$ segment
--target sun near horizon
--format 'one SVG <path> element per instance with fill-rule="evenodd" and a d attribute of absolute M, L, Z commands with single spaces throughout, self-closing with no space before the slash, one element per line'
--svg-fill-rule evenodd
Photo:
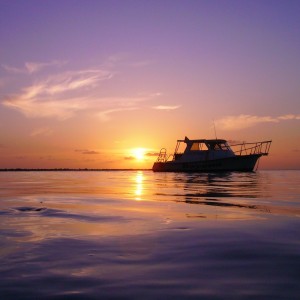
<path fill-rule="evenodd" d="M 141 168 L 150 169 L 156 159 L 156 152 L 151 151 L 151 149 L 144 147 L 134 147 L 127 150 L 128 154 L 127 158 L 128 164 L 127 162 L 126 167 L 133 168 Z"/>
<path fill-rule="evenodd" d="M 145 148 L 133 148 L 131 151 L 132 154 L 135 159 L 136 160 L 140 162 L 145 160 L 145 156 L 146 150 Z"/>

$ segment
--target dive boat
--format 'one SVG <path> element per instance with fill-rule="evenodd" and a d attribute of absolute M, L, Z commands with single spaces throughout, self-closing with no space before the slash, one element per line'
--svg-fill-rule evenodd
<path fill-rule="evenodd" d="M 229 171 L 253 171 L 256 165 L 258 166 L 259 157 L 268 155 L 272 140 L 252 143 L 244 143 L 229 145 L 227 141 L 223 139 L 199 139 L 191 140 L 185 136 L 185 140 L 177 140 L 177 144 L 174 153 L 168 156 L 165 148 L 161 149 L 156 162 L 153 165 L 152 170 L 155 172 L 206 172 Z M 186 146 L 184 151 L 180 151 L 184 143 Z"/>

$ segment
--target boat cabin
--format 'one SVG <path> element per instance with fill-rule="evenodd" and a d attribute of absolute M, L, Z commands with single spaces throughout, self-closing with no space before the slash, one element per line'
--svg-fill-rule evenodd
<path fill-rule="evenodd" d="M 157 160 L 153 165 L 153 171 L 158 172 L 192 172 L 225 171 L 253 171 L 259 158 L 264 155 L 268 155 L 270 147 L 272 141 L 267 141 L 248 143 L 233 144 L 229 146 L 226 140 L 222 139 L 201 139 L 191 140 L 185 136 L 185 140 L 177 140 L 177 144 L 173 155 L 167 155 L 167 151 L 166 148 L 162 148 L 158 156 Z"/>
<path fill-rule="evenodd" d="M 192 161 L 198 161 L 215 159 L 226 158 L 235 156 L 234 152 L 231 149 L 226 140 L 220 139 L 211 139 L 213 140 L 202 139 L 190 140 L 186 136 L 184 140 L 177 140 L 177 144 L 174 153 L 173 157 L 173 161 L 179 161 L 183 162 L 187 161 L 191 162 Z M 182 153 L 180 149 L 182 144 L 182 143 L 186 144 L 186 148 Z"/>

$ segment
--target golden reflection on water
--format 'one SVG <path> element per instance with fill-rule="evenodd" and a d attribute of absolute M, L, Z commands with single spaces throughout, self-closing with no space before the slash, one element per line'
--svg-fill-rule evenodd
<path fill-rule="evenodd" d="M 159 291 L 149 298 L 176 296 L 214 297 L 213 291 L 223 288 L 234 290 L 233 298 L 245 295 L 257 287 L 257 295 L 272 295 L 278 292 L 278 283 L 282 278 L 292 286 L 297 286 L 299 279 L 295 262 L 299 257 L 298 241 L 300 178 L 300 174 L 294 172 L 237 174 L 159 174 L 148 171 L 116 172 L 4 173 L 0 175 L 0 234 L 1 282 L 0 289 L 14 296 L 15 290 L 20 294 L 9 299 L 23 299 L 24 289 L 34 298 L 75 298 L 98 298 L 106 288 L 105 298 L 121 298 L 136 290 L 139 295 L 149 294 L 150 289 Z M 279 297 L 295 299 L 295 293 L 290 297 Z M 175 270 L 182 270 L 180 277 Z M 262 290 L 261 286 L 266 286 L 269 290 Z M 42 293 L 36 295 L 36 290 Z M 111 291 L 121 291 L 115 294 Z M 2 299 L 8 299 L 4 294 Z"/>
<path fill-rule="evenodd" d="M 135 185 L 135 190 L 134 192 L 135 196 L 135 200 L 139 201 L 142 200 L 143 190 L 143 182 L 144 178 L 143 173 L 142 171 L 138 171 L 135 175 L 134 180 L 136 184 Z"/>
<path fill-rule="evenodd" d="M 0 174 L 0 215 L 5 231 L 13 234 L 8 238 L 20 241 L 34 241 L 65 236 L 83 237 L 92 236 L 96 237 L 133 235 L 156 230 L 171 230 L 176 227 L 183 227 L 204 226 L 200 221 L 213 221 L 262 220 L 277 216 L 300 217 L 299 198 L 299 174 L 294 172 L 267 172 L 244 174 L 235 173 L 221 174 L 159 174 L 148 171 L 135 171 L 133 172 L 60 172 L 55 173 L 41 172 Z"/>

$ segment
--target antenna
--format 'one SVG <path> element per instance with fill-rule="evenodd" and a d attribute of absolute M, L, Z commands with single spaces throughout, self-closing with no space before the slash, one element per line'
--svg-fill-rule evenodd
<path fill-rule="evenodd" d="M 215 123 L 213 119 L 214 130 L 216 141 L 217 139 L 217 137 Z"/>

